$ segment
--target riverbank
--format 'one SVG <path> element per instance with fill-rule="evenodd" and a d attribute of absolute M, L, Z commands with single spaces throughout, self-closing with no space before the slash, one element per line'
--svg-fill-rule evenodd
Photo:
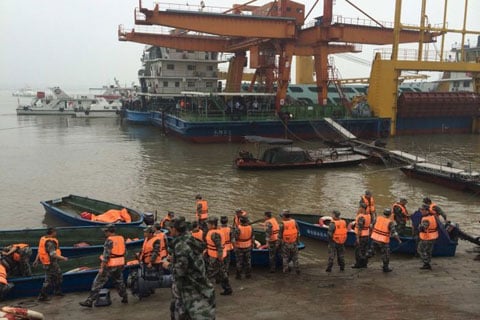
<path fill-rule="evenodd" d="M 341 273 L 336 265 L 331 274 L 326 273 L 327 251 L 326 244 L 303 238 L 308 248 L 300 252 L 301 274 L 270 273 L 265 268 L 254 268 L 252 279 L 237 280 L 231 275 L 231 282 L 234 292 L 232 296 L 223 297 L 217 294 L 217 319 L 241 320 L 248 319 L 364 319 L 458 319 L 480 319 L 480 305 L 477 300 L 480 289 L 480 261 L 476 261 L 475 246 L 465 242 L 460 243 L 455 257 L 435 257 L 432 262 L 433 271 L 420 270 L 421 262 L 416 258 L 409 256 L 391 255 L 391 265 L 393 272 L 384 275 L 381 269 L 381 260 L 378 255 L 371 259 L 368 269 L 352 269 L 348 267 L 354 262 L 353 249 L 347 249 L 347 269 Z M 88 292 L 68 294 L 64 297 L 55 297 L 47 303 L 40 303 L 32 298 L 7 301 L 2 304 L 23 306 L 43 313 L 48 320 L 92 318 L 113 320 L 120 319 L 169 319 L 170 289 L 157 289 L 155 294 L 141 300 L 131 296 L 128 305 L 122 305 L 115 290 L 111 290 L 112 305 L 108 307 L 90 309 L 80 307 L 78 303 L 86 298 Z"/>

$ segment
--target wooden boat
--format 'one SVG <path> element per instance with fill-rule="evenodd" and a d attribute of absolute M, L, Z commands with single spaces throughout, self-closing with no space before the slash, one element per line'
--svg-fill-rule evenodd
<path fill-rule="evenodd" d="M 300 229 L 301 236 L 307 237 L 323 241 L 328 242 L 328 226 L 319 226 L 319 219 L 326 216 L 311 214 L 291 214 L 291 217 L 296 220 Z M 439 230 L 439 237 L 434 245 L 433 256 L 454 256 L 458 242 L 451 239 L 446 229 L 442 226 Z M 393 238 L 390 239 L 390 246 L 391 252 L 399 253 L 412 254 L 416 254 L 416 246 L 412 234 L 412 229 L 408 227 L 399 235 L 402 242 L 400 245 L 397 240 Z M 354 246 L 356 237 L 353 230 L 349 230 L 347 233 L 347 240 L 345 244 L 347 246 Z M 354 219 L 344 219 L 348 224 L 354 221 Z"/>
<path fill-rule="evenodd" d="M 409 177 L 411 177 L 445 186 L 456 190 L 472 192 L 476 194 L 480 194 L 480 172 L 455 168 L 449 163 L 445 166 L 425 162 L 421 162 L 406 166 L 400 168 L 403 173 Z"/>
<path fill-rule="evenodd" d="M 95 254 L 100 254 L 103 250 L 103 245 L 105 241 L 105 236 L 101 226 L 80 226 L 76 227 L 56 227 L 62 255 L 70 258 L 84 255 Z M 16 243 L 24 243 L 29 244 L 33 251 L 32 260 L 35 258 L 37 251 L 40 237 L 46 234 L 46 228 L 41 229 L 5 230 L 0 231 L 0 247 L 4 247 Z M 127 249 L 133 249 L 140 248 L 143 243 L 143 227 L 138 226 L 120 225 L 117 228 L 117 233 L 125 237 L 127 244 Z"/>
<path fill-rule="evenodd" d="M 71 258 L 67 261 L 63 261 L 59 263 L 63 273 L 62 291 L 66 293 L 80 291 L 89 291 L 100 266 L 100 262 L 98 253 L 93 255 L 81 256 Z M 32 269 L 32 277 L 22 277 L 8 278 L 9 282 L 14 284 L 14 287 L 8 293 L 4 299 L 14 299 L 18 298 L 38 295 L 42 286 L 44 279 L 44 272 L 43 267 L 40 265 Z M 134 265 L 126 265 L 124 272 L 124 277 L 127 278 L 130 269 L 137 267 Z M 132 259 L 134 252 L 130 250 L 128 259 Z"/>
<path fill-rule="evenodd" d="M 123 222 L 117 222 L 116 225 L 139 225 L 143 223 L 143 214 L 139 212 L 121 205 L 111 203 L 86 197 L 74 195 L 69 195 L 64 197 L 56 199 L 40 202 L 45 207 L 46 212 L 72 225 L 76 226 L 99 225 L 104 225 L 108 223 L 106 222 L 95 221 L 82 218 L 80 214 L 87 212 L 97 216 L 111 209 L 119 210 L 126 208 L 129 216 L 131 217 L 131 222 L 127 223 Z"/>
<path fill-rule="evenodd" d="M 237 158 L 234 161 L 235 166 L 239 169 L 259 170 L 260 169 L 282 169 L 339 167 L 357 165 L 368 158 L 365 156 L 355 153 L 352 148 L 323 148 L 315 150 L 306 150 L 298 147 L 292 146 L 293 141 L 289 139 L 281 139 L 256 136 L 245 136 L 246 142 L 254 143 L 259 146 L 263 145 L 268 147 L 259 147 L 258 154 L 256 157 L 251 153 L 247 151 L 240 151 Z M 262 153 L 260 149 L 265 149 Z"/>
<path fill-rule="evenodd" d="M 252 254 L 251 258 L 252 266 L 256 266 L 265 267 L 269 266 L 269 253 L 267 248 L 256 248 L 252 250 Z M 260 242 L 261 244 L 265 244 L 265 235 L 263 231 L 258 230 L 254 230 L 255 240 Z M 278 252 L 276 259 L 277 265 L 281 265 L 282 263 L 280 252 Z M 305 244 L 301 241 L 298 245 L 299 250 L 303 250 L 305 248 Z M 233 263 L 235 260 L 235 254 L 232 250 L 231 258 Z"/>

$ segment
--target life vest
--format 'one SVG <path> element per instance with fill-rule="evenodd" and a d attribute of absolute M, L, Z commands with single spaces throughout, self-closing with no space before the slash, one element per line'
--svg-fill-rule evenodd
<path fill-rule="evenodd" d="M 203 242 L 204 241 L 203 236 L 203 230 L 199 228 L 197 231 L 192 231 L 191 233 L 194 238 L 198 239 L 198 240 Z"/>
<path fill-rule="evenodd" d="M 389 226 L 391 222 L 391 220 L 390 219 L 383 216 L 378 216 L 376 222 L 372 231 L 371 238 L 373 240 L 387 244 L 390 242 L 390 233 Z"/>
<path fill-rule="evenodd" d="M 289 219 L 291 220 L 287 220 L 283 221 L 283 225 L 284 227 L 282 237 L 283 242 L 288 243 L 293 243 L 297 241 L 298 235 L 298 231 L 296 227 L 296 224 L 294 219 Z"/>
<path fill-rule="evenodd" d="M 239 227 L 238 225 L 239 233 L 237 240 L 236 238 L 235 246 L 236 248 L 243 249 L 252 247 L 252 234 L 253 230 L 251 225 L 243 226 L 245 225 L 240 225 Z"/>
<path fill-rule="evenodd" d="M 207 255 L 213 258 L 217 258 L 218 256 L 218 251 L 216 246 L 213 240 L 211 239 L 213 234 L 215 233 L 219 235 L 221 239 L 221 246 L 223 250 L 221 251 L 223 252 L 222 256 L 224 259 L 227 255 L 227 251 L 224 249 L 225 245 L 225 240 L 222 232 L 218 229 L 212 229 L 207 232 L 206 238 L 207 248 Z"/>
<path fill-rule="evenodd" d="M 394 212 L 395 207 L 399 207 L 401 209 L 402 213 L 402 221 L 406 222 L 408 219 L 408 213 L 405 207 L 399 203 L 394 203 L 392 207 L 392 212 L 391 217 L 390 215 L 392 221 L 395 220 L 395 216 Z"/>
<path fill-rule="evenodd" d="M 7 276 L 7 272 L 5 266 L 4 267 L 2 263 L 0 263 L 0 284 L 8 285 Z"/>
<path fill-rule="evenodd" d="M 233 250 L 233 247 L 231 239 L 231 228 L 227 226 L 222 226 L 221 228 L 220 226 L 220 231 L 224 233 L 223 234 L 225 239 L 225 248 L 228 252 L 229 251 Z"/>
<path fill-rule="evenodd" d="M 157 234 L 156 234 L 150 239 L 144 241 L 142 249 L 142 253 L 140 257 L 140 260 L 147 264 L 151 262 L 153 264 L 157 264 L 161 263 L 162 259 L 167 256 L 167 253 L 165 245 L 165 236 L 163 233 L 159 233 Z M 151 261 L 151 257 L 153 253 L 154 248 L 154 244 L 158 239 L 160 242 L 160 251 L 155 260 L 156 261 Z"/>
<path fill-rule="evenodd" d="M 47 236 L 42 236 L 40 239 L 38 247 L 38 252 L 39 258 L 42 264 L 45 265 L 49 265 L 50 263 L 50 256 L 46 249 L 46 245 L 45 247 L 47 241 L 52 241 L 55 243 L 56 249 L 56 255 L 59 256 L 61 255 L 61 251 L 59 248 L 59 243 L 57 239 L 53 237 Z"/>
<path fill-rule="evenodd" d="M 196 201 L 196 216 L 197 220 L 204 220 L 208 218 L 208 204 L 206 200 L 204 200 L 200 199 Z M 198 207 L 201 206 L 200 213 Z"/>
<path fill-rule="evenodd" d="M 427 220 L 429 222 L 429 226 L 427 230 L 420 231 L 419 236 L 420 240 L 434 240 L 438 238 L 439 237 L 437 221 L 434 215 L 430 215 L 428 216 L 424 216 L 421 221 Z"/>
<path fill-rule="evenodd" d="M 129 214 L 128 213 L 127 209 L 124 208 L 120 210 L 112 209 L 107 211 L 102 214 L 98 215 L 92 215 L 90 220 L 95 221 L 109 223 L 115 223 L 120 221 L 121 222 L 129 223 L 131 222 L 131 218 Z"/>
<path fill-rule="evenodd" d="M 125 251 L 126 253 L 125 245 L 125 241 L 123 236 L 119 235 L 108 236 L 108 240 L 112 241 L 113 245 L 109 259 L 107 263 L 108 268 L 109 267 L 114 267 L 121 266 L 125 265 Z"/>
<path fill-rule="evenodd" d="M 335 243 L 340 244 L 344 244 L 347 238 L 347 226 L 346 221 L 342 219 L 336 220 L 334 218 L 333 222 L 335 225 L 335 230 L 332 236 L 332 239 Z"/>
<path fill-rule="evenodd" d="M 373 196 L 372 197 L 371 195 L 369 200 L 364 194 L 362 197 L 363 202 L 367 205 L 366 212 L 368 214 L 372 214 L 374 211 L 375 213 L 375 202 Z"/>
<path fill-rule="evenodd" d="M 165 223 L 170 221 L 172 220 L 170 216 L 168 215 L 162 219 L 160 223 L 160 227 L 163 228 L 165 228 Z"/>
<path fill-rule="evenodd" d="M 239 213 L 241 214 L 237 214 L 234 216 L 233 223 L 235 227 L 237 227 L 241 225 L 240 221 L 240 217 L 245 216 L 246 216 L 249 214 L 245 211 L 243 210 Z"/>
<path fill-rule="evenodd" d="M 364 218 L 364 224 L 362 229 L 360 232 L 360 234 L 358 234 L 358 230 L 357 226 L 355 229 L 356 235 L 362 237 L 369 236 L 370 234 L 371 214 L 361 213 L 359 214 L 358 214 L 355 220 L 355 225 L 358 226 L 359 224 L 359 218 L 362 217 Z"/>
<path fill-rule="evenodd" d="M 18 249 L 23 249 L 27 247 L 29 247 L 29 245 L 24 243 L 20 243 L 18 244 L 13 244 L 12 247 L 16 247 L 18 251 Z M 14 261 L 19 262 L 21 259 L 21 254 L 15 251 L 12 256 Z"/>
<path fill-rule="evenodd" d="M 267 220 L 266 219 L 265 224 L 270 223 L 272 226 L 272 232 L 270 236 L 270 240 L 268 241 L 277 241 L 278 239 L 279 229 L 279 225 L 276 219 L 275 218 L 271 218 Z"/>

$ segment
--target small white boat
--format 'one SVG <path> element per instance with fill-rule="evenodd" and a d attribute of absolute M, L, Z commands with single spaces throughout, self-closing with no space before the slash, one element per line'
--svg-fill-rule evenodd
<path fill-rule="evenodd" d="M 90 98 L 85 96 L 75 97 L 66 94 L 63 90 L 58 87 L 50 88 L 52 95 L 47 95 L 41 91 L 37 92 L 36 97 L 27 105 L 19 105 L 16 110 L 17 115 L 75 115 L 75 110 L 84 107 L 90 106 L 95 100 L 94 98 Z"/>
<path fill-rule="evenodd" d="M 104 98 L 97 98 L 89 107 L 85 108 L 78 108 L 75 112 L 75 117 L 84 118 L 97 118 L 114 117 L 118 117 L 122 108 L 122 104 L 120 100 L 108 101 Z"/>
<path fill-rule="evenodd" d="M 25 87 L 20 89 L 13 92 L 12 91 L 12 96 L 21 97 L 28 97 L 32 98 L 36 96 L 37 92 L 31 88 L 27 86 Z"/>

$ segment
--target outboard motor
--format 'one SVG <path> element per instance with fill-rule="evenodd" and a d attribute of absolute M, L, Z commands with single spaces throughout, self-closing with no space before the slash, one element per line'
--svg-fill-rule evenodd
<path fill-rule="evenodd" d="M 146 212 L 142 215 L 144 215 L 144 223 L 147 225 L 153 225 L 155 221 L 155 218 L 153 213 L 151 212 Z"/>
<path fill-rule="evenodd" d="M 130 272 L 127 281 L 127 287 L 131 290 L 132 294 L 140 298 L 147 297 L 154 293 L 156 288 L 168 288 L 172 286 L 173 280 L 172 275 L 163 275 L 161 274 L 153 268 L 149 269 L 142 263 L 139 268 L 135 271 Z"/>

